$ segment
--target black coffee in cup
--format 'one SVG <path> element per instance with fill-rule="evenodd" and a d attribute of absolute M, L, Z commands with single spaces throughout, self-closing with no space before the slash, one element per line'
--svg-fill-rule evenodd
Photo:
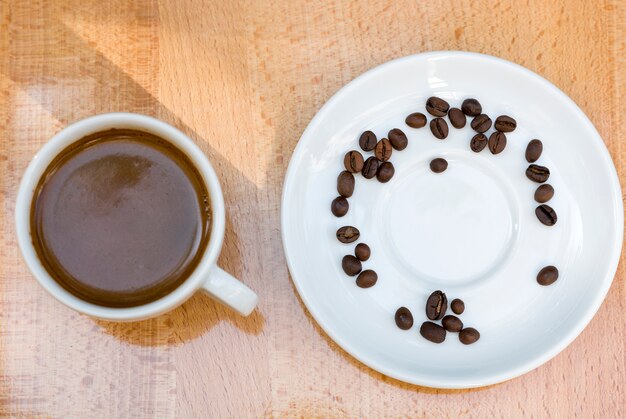
<path fill-rule="evenodd" d="M 166 140 L 146 132 L 127 129 L 112 129 L 87 136 L 62 151 L 49 165 L 35 189 L 30 218 L 31 235 L 36 252 L 45 269 L 62 287 L 82 300 L 107 307 L 133 307 L 154 301 L 172 292 L 186 280 L 199 263 L 210 237 L 211 211 L 208 191 L 202 177 L 188 156 Z"/>

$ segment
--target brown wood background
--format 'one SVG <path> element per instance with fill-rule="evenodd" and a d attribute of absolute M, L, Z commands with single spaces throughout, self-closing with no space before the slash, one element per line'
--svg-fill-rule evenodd
<path fill-rule="evenodd" d="M 352 359 L 323 333 L 303 307 L 288 276 L 279 230 L 279 206 L 283 175 L 298 138 L 319 107 L 340 87 L 365 70 L 393 58 L 424 51 L 450 49 L 488 53 L 519 63 L 551 80 L 578 103 L 600 131 L 616 163 L 622 182 L 626 179 L 626 156 L 624 123 L 626 10 L 621 1 L 392 1 L 200 1 L 0 0 L 0 414 L 11 416 L 96 417 L 256 417 L 266 415 L 379 417 L 384 416 L 449 417 L 625 417 L 626 282 L 622 263 L 606 301 L 590 325 L 570 347 L 543 367 L 510 382 L 475 390 L 443 391 L 408 385 L 383 376 Z M 199 294 L 178 309 L 153 320 L 131 324 L 104 323 L 74 313 L 49 297 L 28 272 L 18 252 L 13 221 L 14 202 L 19 180 L 30 158 L 49 137 L 74 120 L 110 110 L 147 113 L 177 126 L 192 137 L 212 160 L 223 184 L 228 213 L 227 234 L 220 264 L 258 292 L 261 304 L 253 315 L 243 319 Z"/>

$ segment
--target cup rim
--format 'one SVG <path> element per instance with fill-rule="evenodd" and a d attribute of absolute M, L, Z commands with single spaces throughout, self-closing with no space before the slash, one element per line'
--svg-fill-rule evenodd
<path fill-rule="evenodd" d="M 42 146 L 32 159 L 22 177 L 17 196 L 15 210 L 16 229 L 19 248 L 28 268 L 37 281 L 53 296 L 62 303 L 79 312 L 101 319 L 115 321 L 134 321 L 156 316 L 172 309 L 181 304 L 203 285 L 208 278 L 210 270 L 214 267 L 222 246 L 225 229 L 225 216 L 223 195 L 216 173 L 204 152 L 186 135 L 176 128 L 164 122 L 149 116 L 133 113 L 106 113 L 88 117 L 70 124 L 55 135 Z M 140 130 L 154 134 L 172 143 L 189 157 L 201 175 L 210 195 L 211 211 L 211 235 L 207 246 L 197 267 L 185 281 L 173 291 L 157 300 L 140 306 L 120 308 L 102 306 L 82 300 L 65 289 L 54 280 L 44 267 L 38 257 L 32 241 L 30 227 L 30 213 L 35 189 L 43 173 L 55 157 L 68 146 L 88 135 L 111 128 L 127 128 Z"/>

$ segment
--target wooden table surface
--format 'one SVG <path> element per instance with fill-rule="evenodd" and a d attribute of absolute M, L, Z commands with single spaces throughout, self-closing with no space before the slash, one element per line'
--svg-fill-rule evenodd
<path fill-rule="evenodd" d="M 489 53 L 523 65 L 552 81 L 578 103 L 599 130 L 612 155 L 623 183 L 626 178 L 626 155 L 624 122 L 626 10 L 620 1 L 392 1 L 192 1 L 0 0 L 0 414 L 64 417 L 256 417 L 264 415 L 332 416 L 541 417 L 624 417 L 626 401 L 625 340 L 626 283 L 622 263 L 604 305 L 580 337 L 557 357 L 536 370 L 506 383 L 473 390 L 448 391 L 412 386 L 386 377 L 362 365 L 333 343 L 307 313 L 290 280 L 281 244 L 279 214 L 283 176 L 299 136 L 321 105 L 339 88 L 365 70 L 396 57 L 426 51 L 451 49 Z M 17 248 L 13 216 L 18 182 L 31 156 L 54 134 L 76 119 L 114 110 L 149 114 L 177 126 L 189 135 L 211 159 L 222 182 L 228 212 L 226 238 L 219 264 L 258 292 L 260 305 L 250 317 L 242 318 L 199 294 L 171 313 L 141 323 L 119 324 L 98 321 L 72 312 L 49 296 L 30 275 Z"/>

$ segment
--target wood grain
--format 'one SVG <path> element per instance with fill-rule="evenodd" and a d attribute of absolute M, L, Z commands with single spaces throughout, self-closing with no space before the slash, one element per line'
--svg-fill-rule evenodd
<path fill-rule="evenodd" d="M 291 154 L 303 130 L 320 106 L 341 86 L 369 68 L 393 58 L 424 51 L 448 49 L 488 53 L 522 64 L 556 84 L 579 104 L 602 134 L 623 182 L 626 178 L 626 159 L 624 122 L 626 13 L 624 2 L 614 1 L 383 1 L 354 2 L 344 1 L 108 1 L 0 0 L 0 414 L 9 416 L 120 417 L 396 416 L 437 417 L 624 417 L 626 402 L 625 339 L 626 284 L 622 263 L 605 303 L 583 334 L 561 354 L 537 370 L 506 383 L 474 390 L 448 391 L 417 387 L 387 378 L 352 359 L 323 333 L 304 308 L 289 278 L 280 239 L 279 206 L 283 177 Z M 251 317 L 241 318 L 199 294 L 174 311 L 153 320 L 129 324 L 102 323 L 75 313 L 55 301 L 33 280 L 19 254 L 12 220 L 19 179 L 33 154 L 56 132 L 78 118 L 109 111 L 143 112 L 174 124 L 191 136 L 211 159 L 223 185 L 228 213 L 227 234 L 219 264 L 258 292 L 261 305 Z"/>

